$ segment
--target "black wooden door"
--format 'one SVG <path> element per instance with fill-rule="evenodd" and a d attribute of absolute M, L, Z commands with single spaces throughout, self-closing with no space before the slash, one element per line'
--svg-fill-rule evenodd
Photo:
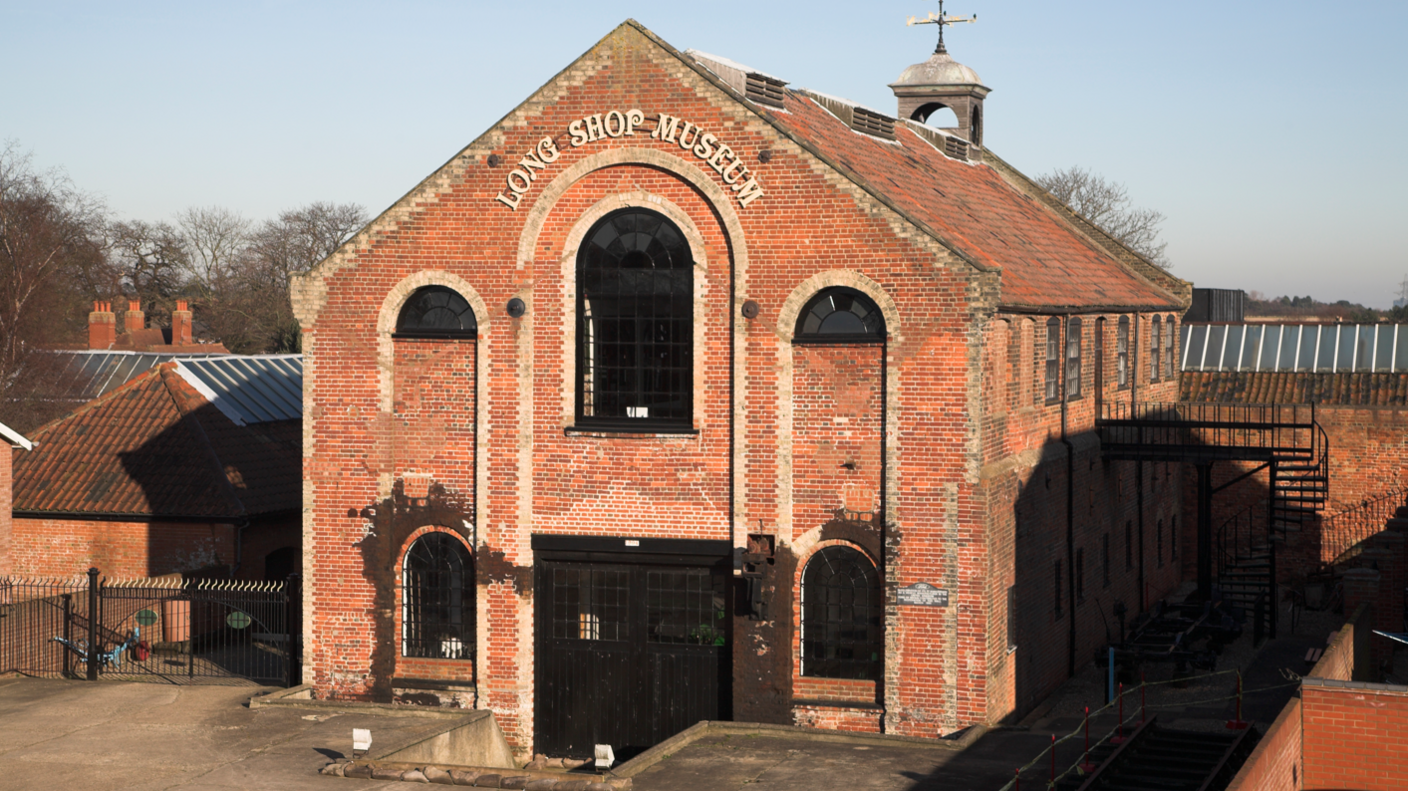
<path fill-rule="evenodd" d="M 699 565 L 699 559 L 629 558 L 630 562 L 539 560 L 536 578 L 536 751 L 553 756 L 591 757 L 594 744 L 610 744 L 621 761 L 703 720 L 727 718 L 728 631 L 725 602 L 726 568 Z"/>

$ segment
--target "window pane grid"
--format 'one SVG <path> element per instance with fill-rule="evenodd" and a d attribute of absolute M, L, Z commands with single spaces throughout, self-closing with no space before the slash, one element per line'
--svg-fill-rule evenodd
<path fill-rule="evenodd" d="M 702 569 L 674 571 L 651 571 L 647 573 L 647 641 L 654 643 L 707 645 L 725 645 L 725 603 L 723 580 Z"/>
<path fill-rule="evenodd" d="M 552 629 L 554 638 L 569 639 L 619 641 L 628 639 L 629 572 L 622 570 L 553 568 Z"/>
<path fill-rule="evenodd" d="M 833 678 L 878 679 L 880 673 L 881 637 L 881 600 L 878 576 L 875 569 L 864 556 L 851 548 L 838 546 L 822 549 L 809 561 L 804 573 L 802 592 L 802 675 Z"/>
<path fill-rule="evenodd" d="M 472 563 L 468 552 L 458 540 L 441 533 L 432 533 L 418 540 L 406 554 L 402 593 L 404 610 L 403 629 L 403 654 L 408 657 L 468 659 L 473 657 L 475 641 L 475 583 Z"/>
<path fill-rule="evenodd" d="M 579 256 L 579 418 L 617 420 L 645 419 L 684 422 L 691 418 L 693 316 L 692 307 L 693 261 L 687 242 L 671 222 L 653 212 L 628 210 L 608 216 L 591 230 Z"/>

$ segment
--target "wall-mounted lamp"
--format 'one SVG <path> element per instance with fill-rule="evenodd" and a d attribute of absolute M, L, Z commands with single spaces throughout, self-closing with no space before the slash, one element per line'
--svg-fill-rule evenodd
<path fill-rule="evenodd" d="M 760 308 L 757 302 L 752 300 L 746 300 L 741 307 L 741 313 L 744 318 L 750 320 L 756 318 L 760 312 Z"/>
<path fill-rule="evenodd" d="M 521 298 L 515 297 L 508 301 L 506 308 L 507 314 L 513 318 L 520 318 L 526 313 L 526 304 Z"/>

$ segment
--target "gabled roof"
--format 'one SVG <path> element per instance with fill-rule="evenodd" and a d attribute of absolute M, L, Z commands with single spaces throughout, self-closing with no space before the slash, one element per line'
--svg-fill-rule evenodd
<path fill-rule="evenodd" d="M 719 77 L 694 55 L 680 52 L 634 20 L 628 20 L 425 179 L 320 263 L 293 281 L 294 311 L 305 325 L 313 324 L 326 296 L 325 280 L 375 239 L 408 219 L 428 194 L 440 190 L 474 161 L 475 152 L 489 153 L 505 128 L 536 112 L 532 107 L 549 95 L 566 73 L 605 47 L 619 51 L 611 40 L 621 32 L 639 34 L 888 208 L 978 270 L 1001 273 L 997 307 L 1017 311 L 1183 310 L 1190 284 L 1168 274 L 1073 212 L 1002 160 L 985 152 L 980 163 L 951 159 L 901 121 L 895 123 L 896 140 L 886 141 L 857 132 L 803 92 L 785 89 L 784 109 L 774 110 L 754 102 Z M 724 65 L 752 74 L 761 73 L 727 60 Z M 779 189 L 769 192 L 770 202 L 785 197 Z"/>
<path fill-rule="evenodd" d="M 301 420 L 284 420 L 239 426 L 182 377 L 176 362 L 167 362 L 152 368 L 116 389 L 35 431 L 36 450 L 15 456 L 13 508 L 17 514 L 120 515 L 205 519 L 238 519 L 265 513 L 295 510 L 301 505 Z"/>

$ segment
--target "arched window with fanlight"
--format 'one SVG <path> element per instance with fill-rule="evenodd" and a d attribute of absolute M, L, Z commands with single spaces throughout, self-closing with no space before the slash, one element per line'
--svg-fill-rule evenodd
<path fill-rule="evenodd" d="M 872 299 L 858 290 L 844 287 L 834 287 L 822 290 L 806 303 L 799 316 L 794 338 L 796 343 L 831 343 L 836 344 L 883 343 L 887 336 L 883 315 Z"/>
<path fill-rule="evenodd" d="M 877 680 L 881 675 L 882 633 L 882 597 L 878 571 L 868 557 L 852 547 L 837 545 L 821 549 L 811 557 L 803 571 L 801 589 L 801 676 Z"/>
<path fill-rule="evenodd" d="M 435 531 L 421 536 L 406 552 L 403 571 L 403 656 L 444 659 L 472 659 L 475 652 L 476 587 L 473 561 L 464 543 L 449 533 Z"/>
<path fill-rule="evenodd" d="M 591 226 L 578 253 L 577 403 L 576 418 L 580 425 L 609 430 L 667 430 L 692 428 L 693 351 L 693 258 L 690 245 L 678 227 L 662 214 L 642 208 L 626 208 L 609 214 Z"/>
<path fill-rule="evenodd" d="M 477 333 L 477 323 L 472 309 L 464 297 L 452 289 L 441 286 L 428 286 L 416 290 L 404 304 L 398 316 L 395 336 L 405 338 L 473 338 Z"/>

